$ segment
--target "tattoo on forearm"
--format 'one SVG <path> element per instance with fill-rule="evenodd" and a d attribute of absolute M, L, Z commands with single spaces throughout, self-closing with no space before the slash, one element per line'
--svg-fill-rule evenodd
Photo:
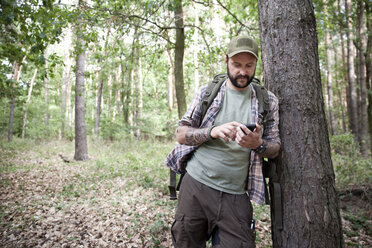
<path fill-rule="evenodd" d="M 207 128 L 203 129 L 198 129 L 190 128 L 186 131 L 185 138 L 186 142 L 188 145 L 195 146 L 199 145 L 208 140 L 208 133 L 207 135 L 208 130 Z"/>

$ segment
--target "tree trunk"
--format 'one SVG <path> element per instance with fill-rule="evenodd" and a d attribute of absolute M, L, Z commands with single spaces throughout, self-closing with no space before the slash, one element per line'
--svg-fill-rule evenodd
<path fill-rule="evenodd" d="M 103 79 L 100 80 L 100 81 L 98 93 L 97 98 L 96 113 L 95 130 L 95 136 L 98 140 L 99 136 L 100 120 L 101 109 L 101 105 L 103 89 Z"/>
<path fill-rule="evenodd" d="M 141 128 L 140 130 L 142 114 L 143 110 L 143 85 L 142 68 L 142 64 L 140 54 L 140 49 L 138 46 L 137 56 L 138 54 L 138 65 L 136 89 L 136 114 L 135 118 L 136 130 L 136 137 L 140 137 L 141 133 Z"/>
<path fill-rule="evenodd" d="M 366 81 L 368 96 L 368 110 L 367 108 L 368 118 L 369 133 L 370 143 L 370 152 L 372 155 L 372 31 L 371 33 L 372 27 L 372 19 L 371 6 L 369 1 L 365 1 L 366 7 L 366 14 L 367 18 L 366 23 L 368 31 L 369 29 L 368 36 L 367 44 L 366 57 L 366 68 L 367 74 Z"/>
<path fill-rule="evenodd" d="M 28 111 L 28 107 L 31 99 L 31 96 L 35 79 L 37 74 L 38 69 L 35 69 L 33 76 L 31 80 L 30 85 L 28 92 L 28 96 L 25 105 L 25 109 L 23 121 L 22 132 L 22 139 L 24 139 L 25 132 L 27 120 Z"/>
<path fill-rule="evenodd" d="M 19 62 L 14 62 L 13 71 L 13 83 L 11 93 L 11 102 L 9 116 L 9 121 L 8 138 L 8 142 L 11 142 L 13 139 L 13 128 L 14 116 L 15 100 L 15 96 L 16 92 L 14 90 L 17 86 L 17 84 L 20 78 L 22 70 L 23 65 L 27 57 L 31 47 L 30 46 L 27 50 L 25 55 L 22 60 L 21 64 L 17 63 Z"/>
<path fill-rule="evenodd" d="M 350 98 L 349 121 L 351 130 L 354 135 L 355 140 L 359 141 L 359 136 L 360 138 L 358 127 L 358 119 L 357 98 L 355 73 L 354 60 L 355 56 L 354 47 L 352 42 L 354 38 L 352 28 L 351 5 L 350 0 L 345 0 L 345 5 L 347 21 L 347 27 L 346 31 L 347 37 L 347 59 L 349 90 Z"/>
<path fill-rule="evenodd" d="M 49 136 L 49 79 L 48 56 L 48 52 L 47 47 L 44 52 L 45 64 L 45 76 L 44 80 L 45 88 L 45 119 L 44 117 L 46 132 L 47 136 Z"/>
<path fill-rule="evenodd" d="M 18 62 L 15 62 L 13 68 L 13 79 L 14 81 L 12 86 L 11 95 L 11 100 L 9 116 L 9 123 L 8 136 L 8 140 L 10 143 L 13 139 L 13 127 L 14 117 L 15 99 L 15 93 L 14 89 L 18 86 L 16 84 L 19 78 L 19 76 L 21 68 Z"/>
<path fill-rule="evenodd" d="M 183 118 L 182 117 L 186 111 L 186 100 L 184 88 L 183 62 L 184 54 L 185 43 L 184 28 L 183 15 L 182 0 L 175 0 L 175 18 L 176 32 L 175 55 L 174 64 L 176 91 L 176 95 L 178 107 L 178 112 L 179 118 Z"/>
<path fill-rule="evenodd" d="M 336 84 L 337 91 L 339 100 L 338 103 L 341 113 L 340 126 L 342 129 L 343 133 L 347 133 L 346 124 L 344 109 L 345 109 L 344 106 L 343 93 L 342 93 L 344 88 L 342 84 L 340 85 L 338 73 L 338 70 L 335 70 Z M 334 47 L 334 55 L 335 65 L 337 65 L 338 61 L 338 51 L 336 47 Z"/>
<path fill-rule="evenodd" d="M 113 78 L 111 74 L 109 72 L 107 80 L 107 89 L 109 94 L 107 98 L 106 99 L 106 107 L 108 108 L 106 114 L 107 112 L 107 118 L 109 118 L 109 120 L 112 116 L 112 100 L 113 82 Z"/>
<path fill-rule="evenodd" d="M 194 31 L 194 68 L 195 66 L 194 75 L 194 79 L 195 91 L 196 93 L 199 89 L 200 85 L 199 66 L 198 59 L 199 50 L 200 52 L 199 44 L 198 39 L 199 41 L 199 30 L 196 28 Z M 198 27 L 199 27 L 200 24 L 199 19 L 199 4 L 194 3 L 195 15 L 195 26 Z"/>
<path fill-rule="evenodd" d="M 273 226 L 273 247 L 343 247 L 343 239 L 337 194 L 335 187 L 335 178 L 332 164 L 327 126 L 324 109 L 319 64 L 316 22 L 312 2 L 308 0 L 303 1 L 291 0 L 268 0 L 258 2 L 259 8 L 259 22 L 261 33 L 261 40 L 264 80 L 266 85 L 278 96 L 280 105 L 280 120 L 281 152 L 276 160 L 279 171 L 279 179 L 282 191 L 283 216 L 276 216 L 283 219 L 283 229 Z"/>
<path fill-rule="evenodd" d="M 125 86 L 125 91 L 123 105 L 124 123 L 130 124 L 130 111 L 131 113 L 130 105 L 131 93 L 132 83 L 132 79 L 133 69 L 131 68 L 130 67 L 129 72 L 127 78 L 127 82 Z"/>
<path fill-rule="evenodd" d="M 115 121 L 116 116 L 120 110 L 120 100 L 121 96 L 120 91 L 120 83 L 121 79 L 120 78 L 122 73 L 121 72 L 121 65 L 120 63 L 115 71 L 115 98 L 113 114 L 113 121 Z"/>
<path fill-rule="evenodd" d="M 84 82 L 85 76 L 85 62 L 86 58 L 85 47 L 85 42 L 81 34 L 78 33 L 77 40 L 77 49 L 76 54 L 78 54 L 76 60 L 76 74 L 75 97 L 75 152 L 74 159 L 82 161 L 88 159 L 87 140 L 86 132 L 85 115 L 85 102 L 84 98 L 85 94 Z M 81 8 L 82 0 L 79 0 L 79 5 Z M 81 25 L 79 28 L 79 32 L 83 32 L 81 29 Z M 82 20 L 78 20 L 78 24 L 79 22 Z"/>
<path fill-rule="evenodd" d="M 168 76 L 168 107 L 170 112 L 173 109 L 174 103 L 173 99 L 174 97 L 173 93 L 174 77 L 173 61 L 172 60 L 171 50 L 168 49 L 167 52 L 168 63 L 169 67 Z"/>
<path fill-rule="evenodd" d="M 72 90 L 68 88 L 70 84 L 71 86 L 71 79 L 70 77 L 72 60 L 70 57 L 70 48 L 72 45 L 72 30 L 70 24 L 66 32 L 66 38 L 64 48 L 64 65 L 62 77 L 62 87 L 61 92 L 62 90 L 61 109 L 61 136 L 65 138 L 66 128 L 66 120 L 68 115 L 67 112 L 68 100 L 69 94 L 68 92 Z"/>
<path fill-rule="evenodd" d="M 347 75 L 347 68 L 345 56 L 345 51 L 344 32 L 344 25 L 345 25 L 343 21 L 339 21 L 339 28 L 341 47 L 342 69 L 342 77 L 344 82 L 348 82 L 348 77 L 343 75 Z M 350 109 L 351 103 L 350 94 L 348 84 L 345 86 L 346 104 L 347 113 L 350 118 L 351 111 L 351 107 Z M 341 9 L 341 5 L 340 0 L 337 0 L 337 6 L 339 15 L 341 15 L 342 14 Z M 348 131 L 349 127 L 347 125 L 345 131 L 345 132 Z"/>
<path fill-rule="evenodd" d="M 366 65 L 365 59 L 366 43 L 366 39 L 364 36 L 364 32 L 366 31 L 364 27 L 363 17 L 364 11 L 364 2 L 360 0 L 357 4 L 357 23 L 358 47 L 358 74 L 360 94 L 360 104 L 359 102 L 360 110 L 360 124 L 359 128 L 360 138 L 360 152 L 363 157 L 367 157 L 369 153 L 368 123 L 367 112 L 367 99 L 366 76 L 366 69 L 365 71 Z"/>
<path fill-rule="evenodd" d="M 11 142 L 13 139 L 13 128 L 14 114 L 15 102 L 15 98 L 14 93 L 12 93 L 11 100 L 10 110 L 9 117 L 9 121 L 8 138 L 8 142 Z"/>
<path fill-rule="evenodd" d="M 327 63 L 326 66 L 326 79 L 327 83 L 328 103 L 327 101 L 328 111 L 329 129 L 332 136 L 335 133 L 336 129 L 336 122 L 334 117 L 333 100 L 333 94 L 331 68 L 331 58 L 329 46 L 330 46 L 330 35 L 328 31 L 328 22 L 329 22 L 328 18 L 327 1 L 323 0 L 323 8 L 325 16 L 325 25 L 324 23 L 325 31 L 325 45 L 326 49 L 325 50 Z"/>
<path fill-rule="evenodd" d="M 128 109 L 128 100 L 129 94 L 128 96 L 128 91 L 129 85 L 130 87 L 129 80 L 130 76 L 127 75 L 130 74 L 130 69 L 129 69 L 125 67 L 125 64 L 122 60 L 121 62 L 122 66 L 121 87 L 121 95 L 122 111 L 123 115 L 124 123 L 128 123 L 129 116 Z"/>

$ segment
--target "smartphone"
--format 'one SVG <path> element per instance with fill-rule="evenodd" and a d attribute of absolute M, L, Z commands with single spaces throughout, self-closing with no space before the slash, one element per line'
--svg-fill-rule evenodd
<path fill-rule="evenodd" d="M 245 124 L 245 125 L 249 130 L 253 132 L 255 130 L 256 126 L 256 124 Z M 243 129 L 241 129 L 245 135 L 246 135 L 246 134 Z"/>

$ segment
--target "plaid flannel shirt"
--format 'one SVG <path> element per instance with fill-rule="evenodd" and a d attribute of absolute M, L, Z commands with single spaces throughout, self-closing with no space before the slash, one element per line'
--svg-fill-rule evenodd
<path fill-rule="evenodd" d="M 220 90 L 208 110 L 200 126 L 199 126 L 201 114 L 201 102 L 205 93 L 207 85 L 203 86 L 195 95 L 186 113 L 179 122 L 179 126 L 187 126 L 205 128 L 213 125 L 216 116 L 222 106 L 226 88 L 226 81 L 221 86 Z M 262 137 L 266 142 L 276 142 L 280 145 L 279 128 L 278 130 L 279 118 L 279 109 L 278 100 L 273 93 L 269 92 L 269 103 L 273 118 L 266 124 L 264 131 L 262 125 L 263 117 L 262 115 L 258 113 L 258 102 L 255 91 L 252 86 L 251 104 L 252 108 L 252 123 L 256 123 L 262 126 Z M 252 150 L 251 153 L 251 161 L 248 176 L 248 182 L 247 189 L 251 200 L 259 204 L 264 204 L 264 180 L 262 172 L 262 158 Z M 177 173 L 184 173 L 186 170 L 187 162 L 191 157 L 197 146 L 190 146 L 182 144 L 179 144 L 170 152 L 165 161 L 165 164 Z"/>

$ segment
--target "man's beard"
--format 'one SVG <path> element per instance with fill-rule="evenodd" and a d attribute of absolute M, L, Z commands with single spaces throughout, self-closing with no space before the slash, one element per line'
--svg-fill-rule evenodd
<path fill-rule="evenodd" d="M 240 88 L 244 88 L 248 86 L 253 80 L 255 73 L 250 78 L 248 75 L 242 76 L 244 75 L 239 74 L 235 77 L 233 77 L 230 73 L 228 65 L 227 66 L 227 74 L 231 82 L 235 87 Z M 239 85 L 237 81 L 239 79 L 243 79 L 243 78 L 247 79 L 247 82 L 243 85 Z"/>

